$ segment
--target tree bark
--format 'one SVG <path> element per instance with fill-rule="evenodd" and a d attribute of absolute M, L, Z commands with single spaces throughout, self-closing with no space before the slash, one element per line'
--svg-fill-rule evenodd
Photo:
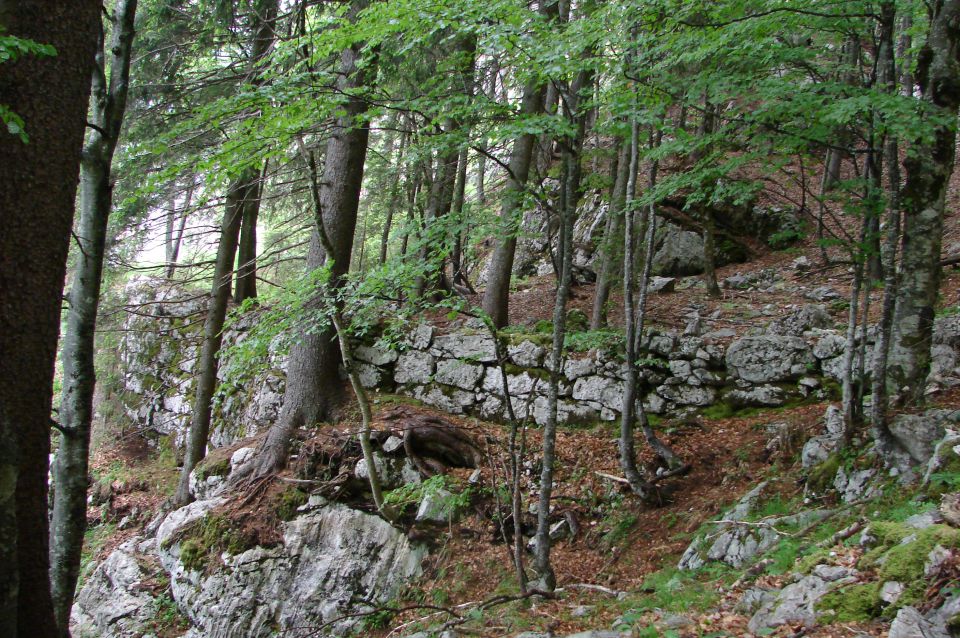
<path fill-rule="evenodd" d="M 218 249 L 209 304 L 203 330 L 203 339 L 200 356 L 197 365 L 199 373 L 185 457 L 173 503 L 178 506 L 187 505 L 192 499 L 189 490 L 189 475 L 206 453 L 212 414 L 212 399 L 217 384 L 218 356 L 222 342 L 222 334 L 229 301 L 233 269 L 244 205 L 251 188 L 251 179 L 240 179 L 227 196 L 218 244 Z"/>
<path fill-rule="evenodd" d="M 77 240 L 80 248 L 74 280 L 68 295 L 67 326 L 62 348 L 63 386 L 59 416 L 62 435 L 52 470 L 53 482 L 53 502 L 49 550 L 51 591 L 59 634 L 68 637 L 70 613 L 76 586 L 86 525 L 89 449 L 95 384 L 94 341 L 108 222 L 112 206 L 111 165 L 125 115 L 137 0 L 118 0 L 114 9 L 109 66 L 106 62 L 102 39 L 93 74 L 90 118 L 93 125 L 82 153 Z"/>
<path fill-rule="evenodd" d="M 630 152 L 631 143 L 624 144 L 621 140 L 617 155 L 615 175 L 601 252 L 601 262 L 598 274 L 590 325 L 591 330 L 599 330 L 607 324 L 607 305 L 612 287 L 618 270 L 617 265 L 620 252 L 617 247 L 622 230 L 629 172 L 631 167 Z"/>
<path fill-rule="evenodd" d="M 565 105 L 565 115 L 574 125 L 575 133 L 563 142 L 563 177 L 561 186 L 559 260 L 561 265 L 553 315 L 554 329 L 550 359 L 547 419 L 543 431 L 542 469 L 541 473 L 537 520 L 535 567 L 544 588 L 551 591 L 556 587 L 556 579 L 550 561 L 551 541 L 549 533 L 549 515 L 552 495 L 559 388 L 559 382 L 566 329 L 566 308 L 570 293 L 572 274 L 573 229 L 577 207 L 581 196 L 581 158 L 586 129 L 585 125 L 589 109 L 584 106 L 581 93 L 592 85 L 593 70 L 587 69 L 580 72 L 570 88 Z"/>
<path fill-rule="evenodd" d="M 171 204 L 171 209 L 168 214 L 165 241 L 166 279 L 172 279 L 175 273 L 180 250 L 184 235 L 186 223 L 196 184 L 195 179 L 191 176 L 191 182 L 187 189 L 178 228 L 174 231 L 176 212 L 175 197 Z"/>
<path fill-rule="evenodd" d="M 369 137 L 369 125 L 365 120 L 358 124 L 368 107 L 368 101 L 352 94 L 353 90 L 365 85 L 372 70 L 369 66 L 362 70 L 357 69 L 361 46 L 357 45 L 342 52 L 340 64 L 340 91 L 347 96 L 342 115 L 335 120 L 332 133 L 327 143 L 320 197 L 323 221 L 330 243 L 336 252 L 331 258 L 330 278 L 327 290 L 336 292 L 349 268 Z M 269 431 L 260 449 L 252 470 L 257 477 L 267 476 L 284 468 L 287 463 L 292 435 L 297 428 L 317 423 L 326 418 L 332 408 L 343 400 L 343 388 L 338 376 L 338 364 L 341 359 L 334 328 L 328 327 L 321 331 L 309 330 L 310 326 L 304 326 L 301 335 L 291 350 L 288 366 L 287 382 L 281 414 Z M 311 273 L 322 267 L 327 259 L 318 232 L 314 227 L 307 259 L 307 272 Z M 366 4 L 362 0 L 353 4 L 352 11 L 357 11 Z M 325 301 L 318 297 L 313 303 L 321 306 Z"/>
<path fill-rule="evenodd" d="M 379 258 L 379 264 L 382 266 L 386 263 L 388 251 L 389 238 L 392 225 L 393 219 L 400 206 L 402 166 L 406 148 L 409 138 L 409 133 L 404 132 L 401 137 L 400 144 L 394 164 L 395 168 L 395 173 L 391 187 L 386 219 L 385 220 L 381 238 Z"/>
<path fill-rule="evenodd" d="M 256 284 L 257 270 L 256 260 L 257 252 L 257 226 L 263 190 L 263 178 L 261 174 L 250 187 L 250 196 L 244 200 L 241 222 L 237 259 L 236 285 L 234 295 L 235 302 L 239 304 L 248 299 L 257 298 L 257 288 Z"/>
<path fill-rule="evenodd" d="M 98 40 L 101 3 L 90 0 L 61 3 L 0 0 L 0 20 L 6 35 L 51 45 L 56 49 L 56 56 L 28 56 L 4 63 L 0 79 L 0 102 L 24 119 L 28 143 L 2 129 L 0 135 L 0 204 L 4 226 L 0 239 L 0 376 L 5 381 L 0 388 L 0 533 L 0 636 L 48 638 L 56 635 L 49 576 L 47 486 L 54 370 L 67 254 L 71 232 L 92 69 Z"/>
<path fill-rule="evenodd" d="M 946 192 L 954 166 L 958 108 L 960 104 L 960 21 L 960 0 L 934 2 L 927 41 L 919 55 L 917 66 L 917 77 L 925 105 L 938 120 L 930 123 L 932 135 L 916 140 L 904 164 L 907 177 L 901 199 L 904 220 L 902 257 L 889 356 L 888 377 L 892 392 L 897 393 L 902 401 L 919 402 L 924 394 L 926 377 L 930 367 L 930 352 L 935 306 L 939 289 L 941 271 L 939 263 L 942 237 Z"/>
<path fill-rule="evenodd" d="M 522 213 L 522 201 L 529 175 L 537 136 L 528 132 L 515 139 L 511 154 L 507 179 L 501 198 L 500 223 L 500 235 L 490 262 L 482 304 L 483 311 L 489 315 L 497 329 L 507 325 L 509 314 L 509 294 L 511 277 Z M 519 117 L 532 117 L 543 112 L 544 88 L 530 83 L 524 89 Z"/>

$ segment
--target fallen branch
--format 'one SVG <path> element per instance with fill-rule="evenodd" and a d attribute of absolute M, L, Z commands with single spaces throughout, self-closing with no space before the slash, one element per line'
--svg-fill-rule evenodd
<path fill-rule="evenodd" d="M 568 589 L 579 589 L 600 592 L 611 596 L 618 597 L 626 592 L 612 589 L 598 585 L 587 583 L 577 583 L 575 584 L 571 584 L 559 589 L 555 590 L 557 592 L 562 592 Z"/>
<path fill-rule="evenodd" d="M 623 484 L 629 485 L 629 481 L 625 478 L 618 476 L 598 471 L 594 471 L 594 474 L 600 477 L 617 482 Z"/>

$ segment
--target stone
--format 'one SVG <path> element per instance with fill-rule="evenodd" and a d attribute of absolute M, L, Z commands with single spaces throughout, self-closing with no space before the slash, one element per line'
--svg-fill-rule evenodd
<path fill-rule="evenodd" d="M 803 272 L 807 271 L 813 266 L 809 259 L 804 255 L 799 256 L 791 262 L 791 268 L 796 271 Z"/>
<path fill-rule="evenodd" d="M 383 444 L 382 448 L 385 453 L 391 454 L 402 449 L 404 444 L 402 438 L 394 435 L 390 435 Z"/>
<path fill-rule="evenodd" d="M 754 387 L 748 390 L 732 390 L 724 395 L 725 400 L 735 407 L 755 406 L 764 407 L 776 407 L 785 404 L 787 400 L 787 395 L 786 391 L 779 387 L 771 385 L 763 385 Z"/>
<path fill-rule="evenodd" d="M 815 360 L 805 341 L 799 337 L 766 335 L 762 336 L 745 337 L 734 342 L 727 351 L 726 358 L 727 371 L 731 376 L 753 383 L 769 383 L 789 380 L 801 377 Z"/>
<path fill-rule="evenodd" d="M 669 222 L 660 223 L 656 245 L 656 249 L 651 266 L 653 274 L 661 276 L 679 276 L 696 275 L 702 273 L 704 268 L 703 253 L 703 239 L 698 233 L 687 231 Z"/>
<path fill-rule="evenodd" d="M 569 525 L 565 519 L 553 523 L 549 528 L 548 533 L 551 541 L 557 541 L 567 537 L 570 530 Z M 538 543 L 535 536 L 528 541 L 526 546 L 528 551 L 535 554 Z"/>
<path fill-rule="evenodd" d="M 456 387 L 465 390 L 471 390 L 475 388 L 484 374 L 484 366 L 467 363 L 458 360 L 444 359 L 437 361 L 434 379 L 437 382 Z"/>
<path fill-rule="evenodd" d="M 888 638 L 951 638 L 944 623 L 927 620 L 915 607 L 907 606 L 900 609 L 890 627 Z"/>
<path fill-rule="evenodd" d="M 231 472 L 251 461 L 256 455 L 256 449 L 252 447 L 241 447 L 234 451 L 230 459 L 230 466 Z"/>
<path fill-rule="evenodd" d="M 515 365 L 523 367 L 537 367 L 542 365 L 545 352 L 545 348 L 531 341 L 525 340 L 518 344 L 508 346 L 508 354 L 511 360 Z"/>
<path fill-rule="evenodd" d="M 496 361 L 496 347 L 494 341 L 489 335 L 483 334 L 474 335 L 458 333 L 436 336 L 428 352 L 439 358 L 465 359 L 470 361 L 487 363 Z"/>
<path fill-rule="evenodd" d="M 358 345 L 354 351 L 355 357 L 360 361 L 376 366 L 383 366 L 394 362 L 398 359 L 399 355 L 397 351 L 389 348 L 376 345 L 371 346 L 363 345 Z"/>
<path fill-rule="evenodd" d="M 845 347 L 846 340 L 843 336 L 836 332 L 831 331 L 822 333 L 814 345 L 812 351 L 814 355 L 817 359 L 829 359 L 837 357 L 841 355 Z"/>
<path fill-rule="evenodd" d="M 652 276 L 648 282 L 648 292 L 655 294 L 666 294 L 674 292 L 677 279 L 673 277 L 668 277 Z"/>
<path fill-rule="evenodd" d="M 773 628 L 786 624 L 798 624 L 808 627 L 815 626 L 817 619 L 815 605 L 827 592 L 836 587 L 856 581 L 856 577 L 852 575 L 842 577 L 829 581 L 816 574 L 810 574 L 783 588 L 775 598 L 764 603 L 748 622 L 748 630 L 756 635 L 769 628 Z"/>
<path fill-rule="evenodd" d="M 678 570 L 696 570 L 706 564 L 707 559 L 740 564 L 747 558 L 746 554 L 752 549 L 754 556 L 759 549 L 759 544 L 755 539 L 747 542 L 742 535 L 730 534 L 739 530 L 752 531 L 743 526 L 733 526 L 725 524 L 718 527 L 718 532 L 706 537 L 695 538 L 685 551 L 678 564 Z M 725 512 L 720 518 L 731 521 L 743 521 L 749 516 L 767 487 L 767 481 L 760 483 L 744 495 L 733 508 Z M 708 545 L 710 538 L 716 539 Z"/>
<path fill-rule="evenodd" d="M 623 381 L 597 376 L 579 377 L 574 384 L 572 398 L 577 401 L 589 400 L 612 410 L 621 410 L 623 401 Z"/>
<path fill-rule="evenodd" d="M 896 603 L 902 594 L 905 588 L 903 584 L 895 581 L 889 581 L 882 584 L 879 593 L 879 599 L 888 604 L 888 605 Z"/>
<path fill-rule="evenodd" d="M 585 605 L 579 605 L 573 609 L 570 614 L 572 618 L 583 618 L 588 616 L 592 614 L 595 608 L 593 606 Z"/>
<path fill-rule="evenodd" d="M 945 430 L 944 437 L 939 441 L 936 444 L 927 465 L 923 479 L 923 484 L 929 484 L 934 474 L 955 463 L 960 467 L 960 429 L 951 429 L 949 428 Z"/>
<path fill-rule="evenodd" d="M 870 481 L 876 476 L 876 470 L 872 469 L 854 470 L 848 475 L 844 467 L 841 466 L 838 470 L 834 480 L 834 487 L 845 503 L 850 503 L 871 497 L 879 492 L 878 488 L 870 485 Z"/>
<path fill-rule="evenodd" d="M 895 440 L 907 451 L 915 462 L 927 464 L 933 455 L 937 444 L 946 434 L 946 429 L 948 425 L 960 424 L 960 411 L 942 410 L 930 410 L 921 415 L 903 414 L 895 416 L 892 420 L 889 427 L 891 433 Z"/>
<path fill-rule="evenodd" d="M 160 561 L 170 576 L 170 588 L 175 600 L 194 626 L 194 635 L 209 638 L 245 637 L 260 638 L 291 632 L 297 627 L 316 626 L 331 621 L 323 636 L 345 636 L 360 623 L 355 612 L 370 608 L 358 600 L 367 600 L 371 605 L 381 604 L 393 597 L 400 587 L 420 574 L 420 564 L 426 549 L 410 542 L 404 533 L 380 518 L 345 506 L 311 497 L 308 511 L 282 524 L 282 542 L 272 548 L 254 547 L 236 555 L 222 554 L 223 566 L 204 573 L 186 570 L 180 560 L 180 543 L 159 544 Z M 189 518 L 178 514 L 178 510 L 169 514 L 163 525 Z M 173 526 L 168 537 L 179 528 Z"/>
<path fill-rule="evenodd" d="M 360 363 L 356 364 L 356 369 L 361 385 L 365 388 L 369 389 L 378 387 L 382 384 L 383 372 L 377 366 L 367 363 Z"/>
<path fill-rule="evenodd" d="M 415 519 L 417 523 L 423 523 L 443 525 L 449 524 L 455 521 L 460 514 L 452 504 L 453 496 L 450 492 L 444 489 L 437 489 L 426 494 L 419 505 Z"/>
<path fill-rule="evenodd" d="M 407 335 L 405 341 L 412 350 L 417 350 L 424 351 L 431 345 L 434 330 L 433 326 L 427 323 L 418 323 Z"/>
<path fill-rule="evenodd" d="M 665 384 L 658 387 L 656 391 L 663 398 L 677 404 L 682 405 L 704 407 L 714 404 L 717 398 L 717 392 L 715 388 L 704 386 L 697 386 L 681 384 L 677 385 L 667 385 Z"/>
<path fill-rule="evenodd" d="M 394 369 L 394 381 L 399 384 L 424 384 L 429 382 L 434 372 L 434 358 L 429 354 L 415 350 L 411 350 L 404 353 L 399 356 Z"/>
<path fill-rule="evenodd" d="M 596 371 L 596 361 L 590 356 L 581 358 L 568 358 L 563 367 L 563 373 L 566 378 L 572 381 L 580 378 L 594 374 Z"/>
<path fill-rule="evenodd" d="M 421 483 L 421 477 L 411 460 L 405 457 L 386 457 L 378 452 L 374 452 L 373 456 L 381 486 L 385 489 L 395 489 L 406 484 Z M 370 477 L 366 459 L 362 458 L 357 461 L 353 474 L 362 481 L 368 481 Z"/>
<path fill-rule="evenodd" d="M 133 537 L 120 545 L 90 573 L 76 597 L 71 614 L 71 629 L 74 636 L 99 636 L 105 638 L 125 638 L 144 635 L 150 627 L 155 616 L 156 610 L 154 599 L 146 588 L 140 586 L 153 578 L 153 570 L 147 568 L 148 561 L 141 557 L 137 547 L 145 541 L 144 537 Z"/>
<path fill-rule="evenodd" d="M 422 402 L 453 414 L 462 414 L 476 403 L 476 395 L 472 392 L 467 392 L 449 387 L 443 388 L 436 386 L 421 386 L 414 389 L 412 397 Z"/>
<path fill-rule="evenodd" d="M 812 329 L 820 329 L 831 328 L 835 323 L 824 305 L 807 304 L 778 320 L 771 323 L 768 329 L 769 333 L 785 335 L 801 336 Z"/>
<path fill-rule="evenodd" d="M 838 293 L 831 286 L 820 286 L 804 294 L 806 298 L 816 301 L 821 302 L 841 299 L 841 295 Z"/>
<path fill-rule="evenodd" d="M 735 606 L 734 611 L 741 614 L 752 615 L 763 605 L 775 599 L 777 592 L 760 587 L 753 587 L 745 592 Z"/>

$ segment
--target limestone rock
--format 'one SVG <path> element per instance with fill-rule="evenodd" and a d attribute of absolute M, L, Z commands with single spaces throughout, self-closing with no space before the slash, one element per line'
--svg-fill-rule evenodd
<path fill-rule="evenodd" d="M 406 484 L 420 482 L 420 475 L 413 463 L 407 458 L 386 457 L 375 451 L 373 456 L 379 479 L 384 489 L 394 489 Z M 366 481 L 370 479 L 366 459 L 360 458 L 357 463 L 354 470 L 354 474 L 357 478 Z"/>
<path fill-rule="evenodd" d="M 395 350 L 377 345 L 370 346 L 364 345 L 360 345 L 355 348 L 354 353 L 358 360 L 376 366 L 383 366 L 396 361 L 400 354 Z"/>
<path fill-rule="evenodd" d="M 545 348 L 531 341 L 525 340 L 518 344 L 508 346 L 508 355 L 515 365 L 523 367 L 536 367 L 542 364 L 545 352 Z"/>
<path fill-rule="evenodd" d="M 673 277 L 668 277 L 652 276 L 648 283 L 648 292 L 655 294 L 665 294 L 674 292 L 677 279 Z"/>
<path fill-rule="evenodd" d="M 806 304 L 788 315 L 772 323 L 769 327 L 769 332 L 775 334 L 801 336 L 806 332 L 815 328 L 820 329 L 832 327 L 834 323 L 825 306 L 817 304 Z"/>
<path fill-rule="evenodd" d="M 179 559 L 179 543 L 159 547 L 160 558 L 169 575 L 173 597 L 195 626 L 194 633 L 210 638 L 240 636 L 263 638 L 304 626 L 315 626 L 366 608 L 356 600 L 365 599 L 374 604 L 387 600 L 407 581 L 419 574 L 424 549 L 411 544 L 405 534 L 378 517 L 313 497 L 308 511 L 283 525 L 283 542 L 274 548 L 255 547 L 236 555 L 223 554 L 223 567 L 207 573 L 186 570 Z M 322 636 L 345 636 L 357 623 L 357 619 L 343 618 L 327 628 Z M 174 511 L 163 524 L 169 526 L 171 518 L 186 519 Z"/>
<path fill-rule="evenodd" d="M 799 337 L 766 335 L 740 338 L 731 345 L 726 354 L 726 364 L 728 372 L 736 378 L 753 383 L 769 383 L 789 380 L 801 377 L 807 371 L 807 366 L 813 364 L 814 358 L 806 342 Z"/>
<path fill-rule="evenodd" d="M 476 387 L 478 383 L 484 374 L 484 366 L 467 363 L 457 360 L 444 359 L 437 362 L 436 372 L 433 379 L 437 382 L 453 386 L 465 390 L 471 390 Z"/>
<path fill-rule="evenodd" d="M 921 415 L 902 414 L 894 417 L 891 422 L 889 428 L 891 433 L 895 439 L 910 455 L 916 462 L 926 464 L 933 455 L 937 442 L 945 437 L 947 425 L 960 424 L 960 411 L 940 410 L 930 410 Z"/>
<path fill-rule="evenodd" d="M 783 588 L 775 598 L 763 604 L 751 618 L 747 626 L 752 633 L 759 633 L 767 628 L 773 628 L 786 624 L 800 624 L 809 628 L 816 624 L 817 616 L 815 609 L 815 603 L 833 588 L 856 581 L 852 571 L 837 567 L 845 573 L 821 572 L 817 574 L 817 569 L 811 574 Z"/>
<path fill-rule="evenodd" d="M 394 369 L 394 381 L 399 384 L 423 384 L 429 382 L 433 374 L 434 368 L 434 360 L 432 356 L 427 353 L 411 350 L 399 356 Z"/>
<path fill-rule="evenodd" d="M 787 393 L 781 387 L 770 385 L 763 385 L 754 387 L 748 390 L 733 390 L 725 394 L 725 399 L 731 404 L 736 407 L 755 406 L 774 407 L 783 405 L 787 400 Z"/>
<path fill-rule="evenodd" d="M 888 638 L 950 638 L 950 634 L 948 633 L 944 624 L 928 620 L 915 608 L 908 606 L 901 608 L 890 627 Z"/>
<path fill-rule="evenodd" d="M 464 359 L 475 362 L 483 362 L 488 363 L 496 360 L 496 348 L 492 338 L 484 333 L 475 335 L 456 333 L 435 337 L 429 351 L 433 356 L 457 359 Z"/>

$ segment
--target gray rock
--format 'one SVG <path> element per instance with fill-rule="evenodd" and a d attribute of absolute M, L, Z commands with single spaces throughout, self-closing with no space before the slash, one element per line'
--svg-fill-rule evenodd
<path fill-rule="evenodd" d="M 419 386 L 413 390 L 412 396 L 422 402 L 453 414 L 462 414 L 476 403 L 476 395 L 472 392 L 467 392 L 449 387 L 443 388 L 435 386 Z"/>
<path fill-rule="evenodd" d="M 814 345 L 812 352 L 817 359 L 829 359 L 837 357 L 841 355 L 845 346 L 845 338 L 838 333 L 830 331 L 822 333 Z"/>
<path fill-rule="evenodd" d="M 674 292 L 676 282 L 676 278 L 670 277 L 666 277 L 652 276 L 648 282 L 648 292 L 655 294 L 665 294 Z"/>
<path fill-rule="evenodd" d="M 725 399 L 735 407 L 754 406 L 760 406 L 773 407 L 780 406 L 786 403 L 788 397 L 787 392 L 778 386 L 768 385 L 763 385 L 754 387 L 748 390 L 733 390 L 725 394 Z"/>
<path fill-rule="evenodd" d="M 815 608 L 816 602 L 832 589 L 857 580 L 852 576 L 841 577 L 833 581 L 828 581 L 815 574 L 811 574 L 783 588 L 775 598 L 763 604 L 759 610 L 752 616 L 748 624 L 748 629 L 753 633 L 758 633 L 767 628 L 772 628 L 787 624 L 801 624 L 807 628 L 816 625 L 817 615 Z"/>
<path fill-rule="evenodd" d="M 373 458 L 382 487 L 386 489 L 394 489 L 403 485 L 421 482 L 420 475 L 413 463 L 407 457 L 385 457 L 378 452 L 374 452 Z M 357 463 L 354 470 L 354 475 L 361 480 L 366 481 L 370 478 L 368 467 L 365 459 L 361 458 Z"/>
<path fill-rule="evenodd" d="M 820 302 L 835 300 L 841 298 L 840 294 L 830 286 L 822 286 L 805 293 L 804 296 L 809 299 Z"/>
<path fill-rule="evenodd" d="M 474 362 L 491 362 L 496 361 L 496 347 L 491 336 L 484 334 L 473 335 L 458 333 L 454 333 L 435 337 L 429 351 L 433 356 L 457 359 L 464 359 Z"/>
<path fill-rule="evenodd" d="M 423 384 L 429 382 L 434 372 L 434 358 L 429 354 L 415 350 L 411 350 L 399 356 L 394 369 L 394 381 L 399 384 Z"/>
<path fill-rule="evenodd" d="M 889 581 L 883 583 L 880 589 L 879 596 L 880 600 L 888 604 L 894 604 L 900 597 L 903 593 L 905 588 L 903 584 L 895 581 Z"/>
<path fill-rule="evenodd" d="M 357 364 L 356 369 L 361 385 L 365 388 L 375 388 L 381 386 L 383 379 L 383 373 L 381 369 L 374 365 L 362 362 Z"/>
<path fill-rule="evenodd" d="M 772 323 L 767 330 L 774 334 L 800 336 L 812 329 L 818 329 L 831 328 L 834 323 L 832 318 L 823 305 L 808 304 L 803 306 L 786 316 Z"/>
<path fill-rule="evenodd" d="M 71 629 L 74 636 L 99 636 L 105 638 L 130 638 L 144 635 L 155 615 L 154 599 L 142 585 L 155 575 L 145 565 L 146 561 L 139 557 L 138 546 L 144 541 L 144 537 L 135 537 L 119 545 L 89 576 L 78 593 L 71 614 Z"/>
<path fill-rule="evenodd" d="M 597 376 L 579 377 L 574 384 L 572 398 L 577 401 L 591 401 L 612 410 L 618 410 L 622 407 L 623 399 L 623 381 Z"/>
<path fill-rule="evenodd" d="M 236 555 L 223 554 L 223 567 L 207 573 L 186 570 L 179 559 L 179 543 L 161 544 L 159 551 L 161 562 L 170 575 L 171 590 L 176 601 L 195 626 L 195 635 L 210 638 L 244 637 L 263 638 L 290 631 L 295 627 L 316 626 L 342 617 L 327 628 L 322 636 L 340 636 L 348 634 L 358 621 L 345 615 L 367 608 L 356 600 L 367 599 L 372 604 L 381 603 L 393 596 L 402 585 L 419 574 L 424 549 L 411 544 L 404 533 L 377 517 L 314 497 L 310 501 L 311 510 L 283 524 L 283 543 L 271 548 L 256 547 Z M 191 516 L 176 515 L 179 510 L 169 514 L 163 525 L 170 527 L 171 520 L 186 520 Z"/>
<path fill-rule="evenodd" d="M 586 617 L 592 614 L 594 610 L 594 606 L 583 605 L 579 605 L 573 609 L 570 614 L 572 618 L 581 618 Z"/>
<path fill-rule="evenodd" d="M 704 407 L 711 405 L 716 402 L 717 392 L 713 387 L 686 385 L 682 384 L 680 385 L 662 385 L 657 388 L 656 392 L 663 398 L 679 405 L 696 406 Z"/>
<path fill-rule="evenodd" d="M 437 362 L 434 380 L 440 383 L 453 386 L 465 390 L 471 390 L 475 388 L 484 374 L 484 366 L 467 363 L 457 360 L 444 359 Z"/>
<path fill-rule="evenodd" d="M 589 357 L 579 358 L 569 358 L 565 363 L 563 369 L 563 374 L 571 381 L 596 373 L 596 362 L 593 357 Z"/>
<path fill-rule="evenodd" d="M 907 605 L 900 610 L 890 627 L 888 638 L 951 638 L 944 623 L 928 620 L 915 608 Z"/>
<path fill-rule="evenodd" d="M 940 410 L 930 410 L 922 415 L 901 414 L 894 417 L 890 424 L 890 432 L 896 440 L 910 455 L 918 463 L 927 464 L 933 455 L 937 442 L 944 438 L 947 426 L 960 423 L 960 411 Z"/>
<path fill-rule="evenodd" d="M 755 587 L 746 591 L 737 603 L 734 609 L 737 613 L 752 615 L 766 603 L 770 602 L 776 598 L 777 592 L 759 587 Z"/>
<path fill-rule="evenodd" d="M 455 521 L 458 517 L 459 513 L 453 505 L 453 496 L 449 491 L 442 489 L 427 493 L 419 505 L 416 516 L 416 522 L 421 523 L 438 524 L 445 525 Z"/>
<path fill-rule="evenodd" d="M 652 272 L 657 275 L 664 276 L 682 276 L 701 274 L 704 268 L 703 255 L 703 240 L 700 234 L 684 230 L 669 222 L 660 224 L 658 235 L 657 248 L 653 258 L 652 267 Z"/>
<path fill-rule="evenodd" d="M 923 479 L 923 483 L 928 484 L 931 480 L 933 475 L 939 472 L 949 463 L 953 461 L 960 460 L 960 431 L 952 429 L 947 429 L 943 438 L 935 446 L 927 465 Z"/>
<path fill-rule="evenodd" d="M 610 630 L 591 630 L 568 635 L 564 638 L 629 638 L 632 634 L 628 631 L 623 632 Z"/>
<path fill-rule="evenodd" d="M 545 351 L 544 347 L 530 341 L 522 341 L 520 344 L 508 346 L 508 355 L 515 365 L 523 367 L 536 367 L 542 364 Z"/>
<path fill-rule="evenodd" d="M 427 349 L 430 345 L 432 341 L 434 331 L 433 326 L 427 323 L 419 323 L 407 334 L 406 343 L 414 350 L 418 350 L 422 351 Z"/>
<path fill-rule="evenodd" d="M 849 503 L 866 498 L 870 497 L 879 492 L 878 488 L 870 485 L 870 481 L 876 476 L 876 470 L 872 469 L 854 470 L 848 475 L 844 468 L 840 467 L 834 480 L 834 487 L 845 503 Z"/>
<path fill-rule="evenodd" d="M 726 358 L 727 369 L 731 376 L 753 383 L 769 383 L 789 380 L 801 377 L 807 371 L 807 366 L 813 364 L 814 359 L 805 341 L 798 336 L 763 336 L 745 337 L 733 343 L 727 351 Z"/>
<path fill-rule="evenodd" d="M 377 345 L 370 346 L 364 345 L 360 345 L 355 348 L 354 353 L 358 360 L 376 366 L 383 366 L 398 360 L 399 354 L 396 350 Z"/>
<path fill-rule="evenodd" d="M 810 269 L 812 265 L 809 259 L 805 255 L 801 255 L 803 256 L 798 257 L 791 262 L 791 268 L 798 271 L 802 272 L 806 271 Z"/>

